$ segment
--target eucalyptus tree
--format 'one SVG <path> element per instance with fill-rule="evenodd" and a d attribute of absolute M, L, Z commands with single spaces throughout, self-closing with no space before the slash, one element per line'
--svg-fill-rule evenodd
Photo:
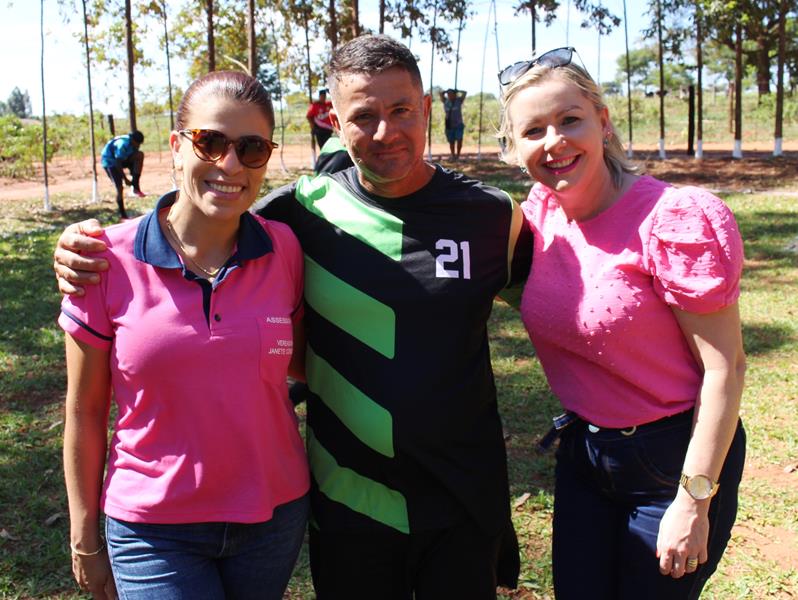
<path fill-rule="evenodd" d="M 453 41 L 446 28 L 456 23 L 458 27 L 471 16 L 471 2 L 467 0 L 395 0 L 386 6 L 386 18 L 399 33 L 402 39 L 411 39 L 416 33 L 421 41 L 426 41 L 432 43 L 439 57 L 450 63 L 454 52 Z"/>
<path fill-rule="evenodd" d="M 84 33 L 80 42 L 90 44 L 95 64 L 99 67 L 110 72 L 118 72 L 123 68 L 127 78 L 128 115 L 130 129 L 136 129 L 135 71 L 137 67 L 146 68 L 152 66 L 152 60 L 143 54 L 140 33 L 146 29 L 146 18 L 149 2 L 141 0 L 86 0 L 86 9 L 84 19 Z M 59 3 L 62 16 L 68 19 L 74 15 L 72 2 L 63 0 Z"/>
<path fill-rule="evenodd" d="M 255 6 L 255 0 L 248 0 L 247 8 L 248 60 L 247 64 L 250 75 L 256 74 L 258 69 L 258 59 L 256 38 L 255 31 L 255 23 L 256 19 Z"/>
<path fill-rule="evenodd" d="M 131 0 L 125 0 L 124 7 L 125 40 L 128 86 L 129 120 L 129 126 L 131 131 L 137 130 L 136 115 L 134 74 L 135 68 L 135 61 L 132 20 L 131 11 Z"/>
<path fill-rule="evenodd" d="M 734 55 L 734 93 L 733 97 L 734 145 L 732 156 L 736 158 L 742 158 L 742 119 L 743 77 L 744 33 L 747 29 L 752 18 L 752 14 L 745 11 L 749 8 L 750 0 L 726 0 L 722 3 L 718 0 L 701 0 L 703 10 L 707 18 L 706 24 L 711 24 L 710 34 L 714 40 L 728 47 L 728 34 L 732 36 Z M 762 0 L 763 4 L 772 0 Z"/>
<path fill-rule="evenodd" d="M 44 210 L 48 211 L 52 210 L 49 194 L 48 167 L 47 166 L 48 159 L 47 144 L 47 134 L 45 80 L 44 62 L 45 48 L 44 17 L 44 0 L 40 1 L 40 22 L 41 56 L 40 68 L 42 92 L 42 114 L 43 144 L 42 148 L 43 156 L 44 194 Z"/>
<path fill-rule="evenodd" d="M 88 23 L 86 7 L 86 0 L 82 0 L 82 8 L 84 31 L 84 45 L 86 57 L 87 86 L 89 110 L 90 146 L 92 161 L 92 203 L 98 202 L 98 195 L 97 186 L 98 182 L 94 125 L 94 117 L 92 93 L 91 72 L 91 61 L 88 30 Z"/>
<path fill-rule="evenodd" d="M 516 15 L 520 14 L 524 12 L 529 12 L 531 25 L 531 54 L 533 57 L 536 53 L 536 24 L 542 21 L 547 27 L 552 23 L 556 16 L 556 11 L 559 6 L 559 0 L 520 0 L 514 7 L 514 11 Z"/>
<path fill-rule="evenodd" d="M 760 96 L 770 94 L 771 69 L 773 61 L 778 55 L 778 34 L 782 0 L 701 0 L 704 10 L 712 17 L 710 34 L 714 40 L 736 51 L 738 36 L 745 40 L 741 51 L 744 62 L 755 70 L 757 88 Z M 797 46 L 798 42 L 793 38 L 791 46 Z M 795 5 L 793 1 L 793 13 Z"/>
<path fill-rule="evenodd" d="M 600 35 L 606 35 L 621 23 L 621 19 L 610 11 L 601 1 L 595 2 L 588 0 L 574 0 L 573 5 L 583 16 L 581 28 L 595 28 Z M 531 43 L 532 55 L 536 54 L 536 23 L 541 22 L 548 26 L 555 20 L 557 11 L 561 4 L 560 0 L 517 0 L 514 9 L 516 15 L 526 12 L 530 13 L 531 29 Z"/>
<path fill-rule="evenodd" d="M 205 0 L 204 5 L 206 16 L 207 53 L 208 72 L 216 71 L 216 55 L 215 44 L 214 21 L 214 0 Z"/>

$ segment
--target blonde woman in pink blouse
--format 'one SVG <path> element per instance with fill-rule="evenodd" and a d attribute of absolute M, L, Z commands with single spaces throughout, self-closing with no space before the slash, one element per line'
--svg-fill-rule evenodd
<path fill-rule="evenodd" d="M 745 435 L 738 416 L 745 366 L 738 304 L 743 247 L 733 215 L 720 199 L 697 187 L 677 188 L 648 176 L 639 176 L 627 161 L 598 88 L 584 69 L 572 63 L 573 48 L 560 48 L 502 70 L 505 161 L 522 166 L 536 182 L 522 206 L 535 234 L 533 264 L 521 304 L 522 317 L 551 386 L 567 412 L 562 420 L 557 455 L 552 561 L 557 599 L 663 599 L 697 598 L 725 550 L 736 515 L 738 486 L 744 463 Z"/>

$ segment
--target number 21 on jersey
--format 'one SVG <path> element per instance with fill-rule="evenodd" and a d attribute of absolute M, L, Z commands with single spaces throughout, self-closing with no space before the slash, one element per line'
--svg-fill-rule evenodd
<path fill-rule="evenodd" d="M 468 241 L 463 241 L 459 243 L 448 239 L 438 239 L 435 245 L 436 250 L 442 251 L 436 257 L 436 277 L 441 278 L 456 278 L 471 279 L 470 245 Z"/>

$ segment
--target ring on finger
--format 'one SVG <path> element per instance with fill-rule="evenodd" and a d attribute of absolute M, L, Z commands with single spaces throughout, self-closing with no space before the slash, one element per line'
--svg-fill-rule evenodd
<path fill-rule="evenodd" d="M 686 568 L 690 569 L 694 569 L 697 568 L 698 564 L 698 558 L 696 557 L 688 557 L 685 564 Z"/>

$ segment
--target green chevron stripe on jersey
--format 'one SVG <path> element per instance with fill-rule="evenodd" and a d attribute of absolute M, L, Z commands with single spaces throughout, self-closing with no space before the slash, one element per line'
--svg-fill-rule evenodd
<path fill-rule="evenodd" d="M 392 416 L 386 409 L 376 403 L 348 381 L 326 361 L 320 357 L 308 346 L 306 359 L 307 379 L 311 390 L 321 398 L 322 402 L 329 407 L 347 428 L 364 444 L 387 457 L 394 457 L 393 430 Z"/>
<path fill-rule="evenodd" d="M 329 177 L 310 178 L 303 175 L 296 184 L 295 198 L 308 210 L 395 261 L 400 261 L 402 257 L 403 232 L 403 223 L 396 216 L 368 205 L 352 196 L 344 187 Z"/>
<path fill-rule="evenodd" d="M 305 299 L 316 312 L 339 328 L 389 359 L 393 359 L 395 354 L 395 335 L 396 317 L 393 309 L 338 278 L 322 267 L 309 256 L 305 255 Z"/>
<path fill-rule="evenodd" d="M 316 439 L 312 429 L 307 427 L 308 453 L 312 472 L 319 489 L 325 496 L 375 520 L 406 534 L 410 532 L 406 501 L 402 494 L 380 483 L 365 477 L 348 468 L 340 466 L 333 457 Z"/>

